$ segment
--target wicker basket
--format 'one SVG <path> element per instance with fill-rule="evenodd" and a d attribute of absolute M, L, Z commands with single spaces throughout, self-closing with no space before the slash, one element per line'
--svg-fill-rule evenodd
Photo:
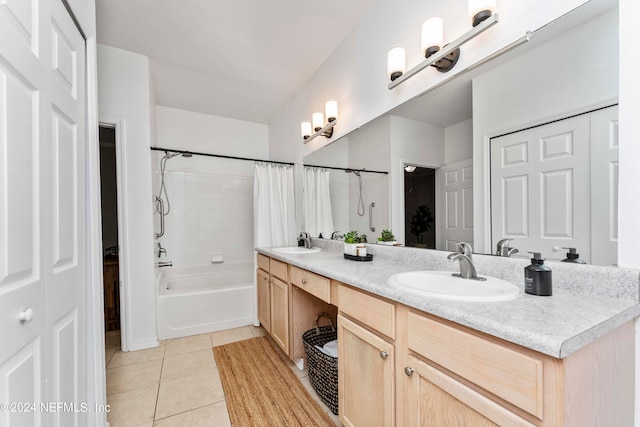
<path fill-rule="evenodd" d="M 337 333 L 328 314 L 324 313 L 320 313 L 315 322 L 315 328 L 307 331 L 302 336 L 303 343 L 307 359 L 308 375 L 311 383 L 314 389 L 320 398 L 330 409 L 333 414 L 338 414 L 338 359 L 330 356 L 317 349 L 315 345 L 321 347 L 328 342 L 337 339 Z M 318 327 L 318 322 L 321 317 L 325 317 L 329 321 L 329 326 Z"/>

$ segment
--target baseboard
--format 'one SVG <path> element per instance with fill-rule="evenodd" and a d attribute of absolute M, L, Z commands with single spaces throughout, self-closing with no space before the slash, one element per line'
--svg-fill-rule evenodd
<path fill-rule="evenodd" d="M 129 347 L 129 351 L 134 351 L 146 349 L 150 348 L 154 348 L 159 346 L 159 342 L 157 338 L 150 338 L 148 339 L 140 340 L 133 342 L 131 342 Z"/>

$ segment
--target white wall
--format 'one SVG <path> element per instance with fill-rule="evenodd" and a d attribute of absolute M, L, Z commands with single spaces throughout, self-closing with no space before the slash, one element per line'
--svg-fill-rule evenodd
<path fill-rule="evenodd" d="M 396 116 L 390 116 L 390 152 L 388 169 L 391 191 L 391 224 L 393 232 L 399 242 L 404 243 L 405 230 L 404 209 L 404 164 L 408 163 L 431 168 L 437 168 L 445 165 L 445 150 L 444 146 L 445 134 L 444 128 L 417 121 Z"/>
<path fill-rule="evenodd" d="M 223 252 L 225 262 L 252 262 L 254 257 L 253 220 L 253 186 L 254 162 L 195 155 L 191 158 L 175 157 L 169 160 L 166 165 L 165 181 L 172 211 L 165 217 L 165 234 L 160 241 L 168 254 L 160 260 L 171 260 L 174 265 L 200 265 L 209 263 L 213 252 Z M 159 147 L 197 152 L 261 159 L 268 159 L 267 125 L 159 106 L 157 106 L 157 130 Z M 153 170 L 154 194 L 158 193 L 160 180 L 159 165 L 164 152 L 155 152 Z M 154 213 L 156 230 L 159 230 L 158 215 Z"/>
<path fill-rule="evenodd" d="M 473 82 L 474 182 L 474 240 L 478 252 L 491 253 L 488 219 L 488 205 L 486 201 L 488 189 L 486 148 L 490 137 L 529 126 L 560 118 L 617 100 L 618 94 L 618 32 L 611 29 L 618 28 L 618 10 L 614 9 L 493 70 L 475 78 Z M 594 61 L 594 52 L 598 52 L 598 58 Z"/>
<path fill-rule="evenodd" d="M 449 126 L 444 129 L 445 133 L 445 143 L 444 147 L 445 151 L 445 164 L 450 165 L 473 157 L 473 118 L 465 121 Z"/>
<path fill-rule="evenodd" d="M 361 217 L 358 213 L 359 196 L 360 194 L 358 177 L 352 173 L 348 174 L 349 186 L 349 226 L 351 230 L 356 230 L 361 234 L 366 234 L 369 242 L 375 241 L 383 229 L 390 228 L 389 191 L 389 182 L 388 175 L 361 172 L 362 188 L 362 197 L 364 208 L 364 213 Z M 368 125 L 350 134 L 348 146 L 349 154 L 349 168 L 356 169 L 365 169 L 379 171 L 388 171 L 390 151 L 390 126 L 388 117 L 383 117 L 374 121 Z M 370 203 L 375 203 L 372 212 L 371 223 L 375 229 L 375 233 L 368 228 L 370 223 L 369 208 Z M 362 212 L 362 205 L 359 211 Z"/>
<path fill-rule="evenodd" d="M 151 139 L 150 121 L 149 65 L 147 57 L 112 47 L 98 45 L 99 110 L 101 121 L 106 118 L 119 120 L 122 125 L 119 134 L 122 138 L 118 145 L 122 152 L 121 174 L 125 177 L 121 190 L 121 200 L 125 200 L 121 212 L 122 229 L 120 242 L 122 266 L 121 275 L 124 291 L 120 298 L 125 299 L 126 310 L 125 331 L 123 335 L 127 337 L 129 350 L 133 350 L 157 346 L 155 296 L 152 244 L 152 221 L 150 153 L 149 147 Z"/>

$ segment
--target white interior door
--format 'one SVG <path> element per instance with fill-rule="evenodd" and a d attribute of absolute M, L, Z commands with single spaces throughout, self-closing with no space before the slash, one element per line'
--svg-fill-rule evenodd
<path fill-rule="evenodd" d="M 528 251 L 541 252 L 545 259 L 565 259 L 565 251 L 553 251 L 554 246 L 575 247 L 585 261 L 590 262 L 591 243 L 590 238 L 590 199 L 589 195 L 590 121 L 589 115 L 583 115 L 500 137 L 491 140 L 491 191 L 492 247 L 503 238 L 515 239 L 510 245 L 519 249 L 519 256 L 527 256 Z"/>
<path fill-rule="evenodd" d="M 618 161 L 619 157 L 618 148 L 618 107 L 614 106 L 591 113 L 591 145 L 592 149 L 591 164 L 592 224 L 591 228 L 592 246 L 592 263 L 599 265 L 617 265 L 618 253 L 617 245 L 618 241 Z"/>
<path fill-rule="evenodd" d="M 473 245 L 473 158 L 450 165 L 444 166 L 438 170 L 440 186 L 440 207 L 438 211 L 441 217 L 436 220 L 440 225 L 440 231 L 437 245 L 437 249 L 451 251 L 458 251 L 457 243 L 464 242 Z"/>
<path fill-rule="evenodd" d="M 84 414 L 68 406 L 48 412 L 42 410 L 40 403 L 59 402 L 71 405 L 85 401 L 86 368 L 85 261 L 85 60 L 84 41 L 60 0 L 42 1 L 0 0 L 0 320 L 0 402 L 35 404 L 34 412 L 0 412 L 0 426 L 81 426 L 86 424 Z"/>

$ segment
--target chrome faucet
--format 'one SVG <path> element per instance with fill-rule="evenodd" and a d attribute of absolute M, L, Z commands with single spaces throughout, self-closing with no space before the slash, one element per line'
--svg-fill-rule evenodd
<path fill-rule="evenodd" d="M 457 260 L 459 263 L 460 269 L 460 273 L 453 273 L 452 276 L 459 277 L 465 279 L 470 279 L 482 281 L 487 279 L 478 276 L 474 265 L 470 257 L 462 253 L 455 252 L 450 254 L 447 258 L 450 262 Z"/>
<path fill-rule="evenodd" d="M 299 243 L 300 241 L 304 242 L 304 247 L 310 249 L 311 249 L 311 239 L 308 233 L 304 232 L 301 232 L 299 237 L 297 239 Z"/>
<path fill-rule="evenodd" d="M 157 245 L 157 257 L 160 258 L 163 253 L 166 257 L 167 255 L 166 249 L 162 247 L 160 242 L 158 242 Z"/>
<path fill-rule="evenodd" d="M 472 256 L 473 250 L 470 244 L 469 244 L 465 242 L 458 242 L 457 245 L 459 249 L 460 253 L 466 256 L 471 260 L 472 260 Z"/>
<path fill-rule="evenodd" d="M 497 247 L 496 254 L 497 255 L 504 257 L 509 257 L 519 252 L 518 249 L 509 247 L 509 242 L 513 240 L 514 239 L 502 239 L 497 243 Z"/>
<path fill-rule="evenodd" d="M 343 235 L 338 231 L 334 231 L 331 235 L 331 240 L 339 240 L 343 239 Z"/>

